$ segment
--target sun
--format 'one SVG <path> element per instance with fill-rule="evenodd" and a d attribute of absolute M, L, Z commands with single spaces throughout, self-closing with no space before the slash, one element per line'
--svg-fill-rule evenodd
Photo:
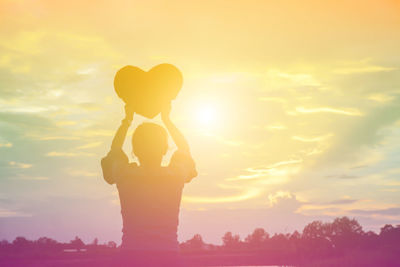
<path fill-rule="evenodd" d="M 207 104 L 206 105 L 202 105 L 197 108 L 196 113 L 197 122 L 203 127 L 212 128 L 216 126 L 218 122 L 219 117 L 219 113 L 215 105 Z"/>

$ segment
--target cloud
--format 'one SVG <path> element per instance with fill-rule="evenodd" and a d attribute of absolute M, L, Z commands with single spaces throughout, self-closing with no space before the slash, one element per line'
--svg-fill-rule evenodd
<path fill-rule="evenodd" d="M 72 157 L 89 156 L 93 156 L 97 155 L 93 153 L 75 152 L 63 152 L 51 151 L 46 154 L 46 156 L 51 157 Z"/>
<path fill-rule="evenodd" d="M 398 68 L 380 66 L 376 65 L 366 65 L 364 66 L 358 66 L 350 67 L 352 66 L 346 67 L 345 67 L 334 70 L 334 73 L 341 74 L 347 74 L 364 73 L 383 72 L 392 71 L 397 69 Z"/>
<path fill-rule="evenodd" d="M 332 143 L 330 148 L 324 155 L 320 157 L 317 164 L 322 164 L 323 162 L 330 165 L 338 162 L 336 161 L 347 162 L 351 157 L 353 165 L 365 165 L 365 163 L 357 163 L 356 159 L 367 161 L 377 158 L 377 161 L 382 160 L 382 156 L 380 150 L 375 150 L 375 155 L 371 155 L 367 158 L 365 153 L 370 150 L 373 150 L 374 146 L 386 138 L 385 132 L 380 131 L 384 128 L 394 124 L 400 119 L 400 98 L 395 98 L 397 99 L 383 106 L 377 106 L 369 111 L 366 116 L 361 117 L 357 120 L 348 124 L 343 124 L 343 126 L 335 132 L 335 138 Z M 377 164 L 376 159 L 372 164 Z"/>
<path fill-rule="evenodd" d="M 15 168 L 26 169 L 30 168 L 34 165 L 33 164 L 21 163 L 13 161 L 9 161 L 8 164 L 11 166 Z"/>
<path fill-rule="evenodd" d="M 352 108 L 343 109 L 330 107 L 307 108 L 303 107 L 299 106 L 301 107 L 296 107 L 295 111 L 298 113 L 302 113 L 306 114 L 311 113 L 331 113 L 349 116 L 363 116 L 363 115 L 359 110 Z"/>
<path fill-rule="evenodd" d="M 19 217 L 30 217 L 33 215 L 13 210 L 3 209 L 5 208 L 0 208 L 0 218 L 4 218 Z"/>
<path fill-rule="evenodd" d="M 310 137 L 292 136 L 292 139 L 295 140 L 303 142 L 320 142 L 325 140 L 334 135 L 332 134 L 326 134 L 326 135 L 311 137 Z"/>
<path fill-rule="evenodd" d="M 370 94 L 367 98 L 367 99 L 375 101 L 380 103 L 384 103 L 389 102 L 395 99 L 395 97 L 393 96 L 381 93 L 373 93 L 375 94 Z"/>
<path fill-rule="evenodd" d="M 379 215 L 396 216 L 400 216 L 400 207 L 396 207 L 394 208 L 378 209 L 364 210 L 360 209 L 356 209 L 350 210 L 351 213 L 361 215 L 369 215 L 367 216 L 375 215 Z"/>
<path fill-rule="evenodd" d="M 69 170 L 68 173 L 69 175 L 74 176 L 79 176 L 83 177 L 81 176 L 88 177 L 97 177 L 101 175 L 97 172 L 92 172 L 84 170 Z"/>
<path fill-rule="evenodd" d="M 287 127 L 283 125 L 268 125 L 270 126 L 266 126 L 266 129 L 273 131 L 276 130 L 283 130 L 287 129 Z"/>
<path fill-rule="evenodd" d="M 312 74 L 306 73 L 291 73 L 275 69 L 269 69 L 266 75 L 266 79 L 268 87 L 279 88 L 285 88 L 293 86 L 300 87 L 318 87 L 322 85 Z"/>
<path fill-rule="evenodd" d="M 277 191 L 276 193 L 268 195 L 269 202 L 271 206 L 273 206 L 278 203 L 281 199 L 288 199 L 295 198 L 295 196 L 291 193 L 287 191 Z"/>
<path fill-rule="evenodd" d="M 341 174 L 339 175 L 328 175 L 325 177 L 330 178 L 345 179 L 356 179 L 361 177 L 359 176 L 353 175 Z"/>
<path fill-rule="evenodd" d="M 298 164 L 303 161 L 299 159 L 294 160 L 290 160 L 278 162 L 261 168 L 248 168 L 245 170 L 251 174 L 239 175 L 232 178 L 224 179 L 227 181 L 245 180 L 256 179 L 264 177 L 269 178 L 265 182 L 272 183 L 270 184 L 277 183 L 282 183 L 288 175 L 292 173 L 297 171 L 297 168 L 290 167 L 292 168 L 286 167 L 290 165 L 294 165 Z"/>
<path fill-rule="evenodd" d="M 39 137 L 34 137 L 40 140 L 46 141 L 51 140 L 79 140 L 80 138 L 76 136 L 37 136 Z"/>
<path fill-rule="evenodd" d="M 47 129 L 51 128 L 55 129 L 55 126 L 53 122 L 49 119 L 37 114 L 24 113 L 12 112 L 0 112 L 0 120 L 4 123 L 22 128 L 39 129 L 43 129 L 43 128 Z"/>
<path fill-rule="evenodd" d="M 79 146 L 75 149 L 85 149 L 97 147 L 103 144 L 103 142 L 99 141 L 101 142 L 94 142 L 90 143 L 80 146 Z"/>
<path fill-rule="evenodd" d="M 336 205 L 344 205 L 351 204 L 355 203 L 359 201 L 358 199 L 344 198 L 345 199 L 334 200 L 327 203 L 325 204 Z"/>
<path fill-rule="evenodd" d="M 262 101 L 266 101 L 280 103 L 286 103 L 287 101 L 288 100 L 283 98 L 277 97 L 260 97 L 259 100 Z"/>
<path fill-rule="evenodd" d="M 9 148 L 13 146 L 13 144 L 9 142 L 5 143 L 0 143 L 0 148 L 3 147 Z"/>
<path fill-rule="evenodd" d="M 18 175 L 17 178 L 23 180 L 39 181 L 43 181 L 50 180 L 50 178 L 46 176 L 39 176 L 23 175 Z"/>
<path fill-rule="evenodd" d="M 262 191 L 263 190 L 255 188 L 246 189 L 243 193 L 235 195 L 228 196 L 214 197 L 207 197 L 189 196 L 185 195 L 181 198 L 183 202 L 192 203 L 225 203 L 238 202 L 248 200 L 256 197 L 259 196 Z"/>

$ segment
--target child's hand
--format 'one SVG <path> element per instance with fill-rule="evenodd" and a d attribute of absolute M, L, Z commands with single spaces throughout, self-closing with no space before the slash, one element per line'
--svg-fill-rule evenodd
<path fill-rule="evenodd" d="M 132 121 L 133 120 L 134 110 L 132 106 L 127 104 L 125 106 L 125 119 L 130 120 L 128 121 Z"/>
<path fill-rule="evenodd" d="M 161 112 L 161 117 L 163 122 L 169 121 L 170 117 L 171 107 L 171 103 L 168 103 L 163 109 Z"/>

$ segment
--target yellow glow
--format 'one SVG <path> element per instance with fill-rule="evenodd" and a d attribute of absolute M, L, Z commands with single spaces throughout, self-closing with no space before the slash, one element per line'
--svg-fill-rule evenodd
<path fill-rule="evenodd" d="M 201 126 L 208 128 L 214 128 L 217 124 L 219 121 L 219 114 L 217 109 L 214 105 L 208 104 L 200 106 L 199 106 L 196 111 L 196 115 L 197 121 Z"/>

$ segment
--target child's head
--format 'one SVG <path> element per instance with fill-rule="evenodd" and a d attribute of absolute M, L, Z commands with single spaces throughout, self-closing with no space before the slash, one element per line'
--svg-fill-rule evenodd
<path fill-rule="evenodd" d="M 138 126 L 133 134 L 132 138 L 132 142 L 133 152 L 138 158 L 141 165 L 161 165 L 162 158 L 166 154 L 168 147 L 168 138 L 166 130 L 161 126 L 157 124 L 151 123 L 143 123 Z"/>

